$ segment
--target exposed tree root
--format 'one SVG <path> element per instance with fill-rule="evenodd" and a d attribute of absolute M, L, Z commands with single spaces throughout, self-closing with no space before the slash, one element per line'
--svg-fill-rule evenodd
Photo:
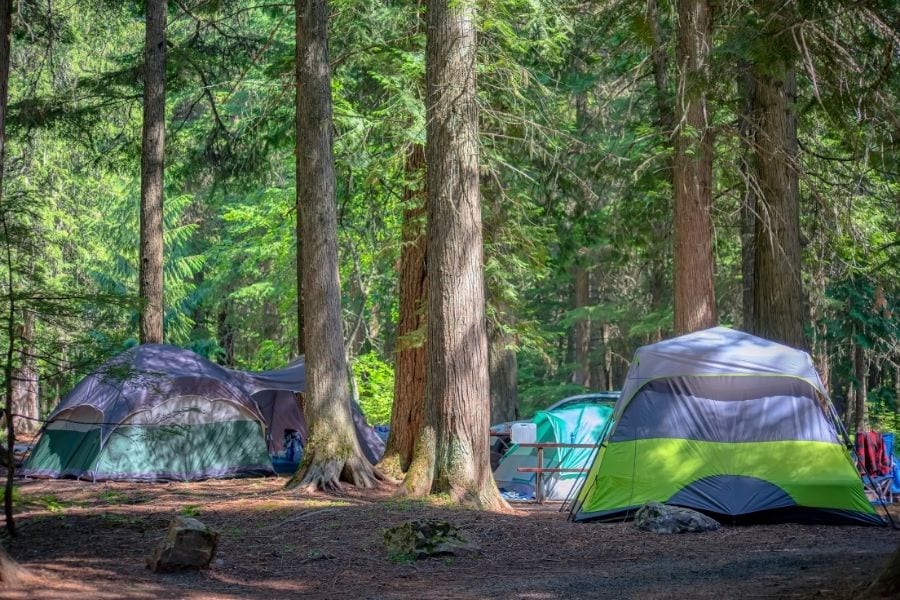
<path fill-rule="evenodd" d="M 402 468 L 399 453 L 395 451 L 385 453 L 381 460 L 375 467 L 385 475 L 397 480 L 402 480 L 404 477 L 404 472 Z"/>
<path fill-rule="evenodd" d="M 360 455 L 353 456 L 349 458 L 324 457 L 319 459 L 313 450 L 313 454 L 308 459 L 305 457 L 299 469 L 286 484 L 285 489 L 297 489 L 305 492 L 322 491 L 330 493 L 342 492 L 344 483 L 365 489 L 372 488 L 390 479 Z"/>
<path fill-rule="evenodd" d="M 27 575 L 27 571 L 22 567 L 7 554 L 4 548 L 0 547 L 0 587 L 8 587 L 19 583 Z"/>

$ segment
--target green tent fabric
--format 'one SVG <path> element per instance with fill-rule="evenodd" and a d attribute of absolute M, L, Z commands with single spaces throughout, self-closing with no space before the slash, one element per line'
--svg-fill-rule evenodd
<path fill-rule="evenodd" d="M 275 474 L 266 443 L 267 423 L 246 382 L 233 372 L 212 363 L 192 352 L 172 346 L 148 344 L 133 348 L 116 357 L 79 382 L 51 415 L 36 446 L 26 460 L 19 474 L 28 477 L 71 477 L 92 480 L 136 480 L 149 481 L 192 480 L 215 477 Z"/>
<path fill-rule="evenodd" d="M 536 441 L 550 443 L 597 444 L 608 432 L 611 425 L 612 404 L 582 403 L 568 403 L 562 408 L 536 413 L 532 420 L 536 427 Z M 524 448 L 514 443 L 503 457 L 494 473 L 494 477 L 501 491 L 514 493 L 527 498 L 534 497 L 536 478 L 534 473 L 518 473 L 517 467 L 537 467 L 536 448 Z M 594 448 L 587 449 L 565 448 L 561 449 L 544 449 L 544 468 L 587 468 L 595 452 Z M 584 472 L 546 474 L 542 480 L 545 498 L 553 500 L 565 500 L 584 478 Z"/>
<path fill-rule="evenodd" d="M 252 414 L 226 400 L 192 396 L 179 396 L 158 405 L 152 411 L 132 415 L 111 429 L 107 437 L 103 437 L 102 412 L 83 409 L 63 412 L 47 425 L 39 441 L 23 466 L 22 475 L 34 477 L 71 477 L 102 481 L 107 480 L 184 481 L 214 477 L 258 475 L 271 475 L 273 471 L 264 436 L 262 423 Z"/>
<path fill-rule="evenodd" d="M 695 509 L 734 521 L 776 520 L 884 524 L 863 492 L 863 486 L 846 448 L 839 441 L 832 408 L 807 353 L 737 331 L 718 327 L 638 349 L 615 409 L 615 424 L 607 443 L 596 456 L 582 488 L 578 492 L 571 516 L 575 521 L 626 519 L 647 502 L 656 501 Z"/>

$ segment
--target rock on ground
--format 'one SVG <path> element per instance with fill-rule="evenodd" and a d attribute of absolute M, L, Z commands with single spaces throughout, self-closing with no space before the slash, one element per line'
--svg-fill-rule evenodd
<path fill-rule="evenodd" d="M 635 515 L 635 525 L 638 529 L 655 533 L 678 533 L 711 531 L 719 528 L 719 523 L 713 519 L 701 513 L 686 508 L 671 506 L 655 502 L 650 502 L 641 507 Z"/>
<path fill-rule="evenodd" d="M 166 572 L 207 568 L 215 553 L 218 543 L 219 534 L 215 531 L 198 520 L 193 518 L 178 516 L 171 521 L 165 537 L 156 549 L 148 561 L 148 568 L 156 572 Z"/>
<path fill-rule="evenodd" d="M 384 542 L 390 558 L 394 560 L 406 560 L 421 559 L 437 556 L 468 556 L 480 554 L 478 546 L 469 542 L 462 537 L 458 528 L 447 521 L 433 520 L 412 520 L 390 528 L 386 529 L 384 533 Z"/>

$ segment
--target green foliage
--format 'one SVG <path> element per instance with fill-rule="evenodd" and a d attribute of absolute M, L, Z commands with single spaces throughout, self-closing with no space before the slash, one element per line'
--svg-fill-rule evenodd
<path fill-rule="evenodd" d="M 661 126 L 676 94 L 672 6 L 661 3 L 658 23 L 650 22 L 645 3 L 501 0 L 479 4 L 478 94 L 488 328 L 517 353 L 522 415 L 584 389 L 571 383 L 575 365 L 572 332 L 577 324 L 591 323 L 592 367 L 609 363 L 617 387 L 636 347 L 672 333 L 670 133 Z M 900 71 L 892 68 L 894 5 L 879 0 L 857 5 L 835 2 L 789 3 L 778 17 L 795 19 L 784 29 L 762 10 L 768 3 L 739 3 L 715 14 L 711 80 L 708 84 L 715 139 L 714 207 L 716 288 L 721 323 L 742 325 L 740 212 L 746 188 L 742 175 L 740 64 L 753 60 L 762 71 L 794 58 L 798 80 L 804 288 L 809 301 L 812 350 L 839 392 L 850 384 L 852 344 L 864 346 L 870 366 L 872 421 L 890 427 L 897 404 L 898 325 L 896 309 L 900 276 L 896 116 Z M 14 18 L 7 153 L 0 218 L 0 315 L 31 309 L 38 315 L 34 343 L 45 413 L 79 377 L 137 340 L 137 264 L 142 32 L 142 3 L 90 0 L 76 4 L 21 2 Z M 166 340 L 241 368 L 264 369 L 283 365 L 297 354 L 294 146 L 294 17 L 292 5 L 232 0 L 186 0 L 170 6 L 168 29 L 165 264 Z M 403 190 L 422 185 L 405 167 L 409 148 L 425 138 L 423 3 L 337 0 L 331 2 L 330 38 L 343 318 L 363 408 L 371 423 L 388 421 L 392 396 Z M 587 271 L 592 284 L 587 302 L 576 306 L 573 290 L 577 270 Z M 667 60 L 666 89 L 655 88 L 653 50 Z M 0 328 L 0 354 L 10 343 L 5 325 Z M 877 290 L 887 305 L 873 309 Z"/>
<path fill-rule="evenodd" d="M 391 410 L 393 404 L 394 382 L 394 372 L 392 366 L 381 359 L 376 352 L 369 352 L 354 358 L 353 363 L 353 373 L 356 379 L 359 392 L 359 403 L 368 422 L 373 425 L 378 424 L 386 424 L 390 422 Z"/>

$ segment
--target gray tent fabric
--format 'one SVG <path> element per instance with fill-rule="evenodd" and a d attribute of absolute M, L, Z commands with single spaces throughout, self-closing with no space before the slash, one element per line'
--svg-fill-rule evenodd
<path fill-rule="evenodd" d="M 833 442 L 836 434 L 826 420 L 820 418 L 821 408 L 813 397 L 814 390 L 803 381 L 789 378 L 767 377 L 754 380 L 752 386 L 743 385 L 747 377 L 675 377 L 650 382 L 637 394 L 617 425 L 611 441 L 660 438 L 687 439 L 728 443 L 791 440 Z M 764 421 L 757 417 L 762 414 L 770 415 Z"/>
<path fill-rule="evenodd" d="M 761 380 L 766 375 L 797 378 L 809 384 L 824 397 L 829 397 L 809 356 L 806 352 L 743 332 L 723 327 L 715 327 L 641 347 L 637 350 L 626 379 L 614 418 L 617 423 L 636 392 L 650 381 L 675 377 L 730 376 L 752 375 Z"/>
<path fill-rule="evenodd" d="M 250 372 L 234 371 L 242 380 L 255 399 L 261 392 L 277 390 L 301 393 L 305 391 L 305 362 L 304 357 L 299 357 L 282 369 L 259 372 Z M 377 433 L 374 428 L 368 425 L 358 404 L 354 400 L 351 404 L 352 417 L 360 445 L 366 457 L 372 464 L 376 464 L 381 458 L 384 452 L 385 443 Z M 302 422 L 302 429 L 297 429 L 306 443 L 306 420 L 298 408 L 297 412 Z M 279 437 L 278 431 L 274 430 L 272 438 Z"/>
<path fill-rule="evenodd" d="M 300 434 L 301 444 L 305 445 L 307 437 L 307 429 L 305 420 L 298 406 L 298 401 L 294 392 L 282 390 L 263 390 L 253 394 L 253 399 L 259 407 L 268 425 L 267 430 L 267 445 L 270 455 L 276 455 L 284 450 L 284 441 L 286 432 L 295 431 Z"/>
<path fill-rule="evenodd" d="M 146 344 L 127 349 L 78 382 L 49 417 L 40 461 L 43 467 L 32 469 L 33 474 L 52 477 L 81 475 L 91 469 L 89 477 L 98 478 L 94 463 L 114 454 L 120 468 L 130 452 L 134 457 L 133 473 L 111 472 L 102 475 L 104 479 L 125 478 L 151 480 L 186 479 L 231 475 L 274 474 L 269 457 L 283 450 L 285 431 L 298 431 L 305 444 L 307 427 L 296 396 L 305 390 L 305 370 L 302 356 L 282 369 L 262 372 L 245 372 L 222 367 L 189 350 L 166 344 Z M 359 441 L 367 459 L 376 464 L 384 452 L 384 442 L 366 422 L 358 404 L 354 402 L 351 410 Z M 195 464 L 178 466 L 175 472 L 169 472 L 179 453 L 195 454 Z M 150 444 L 147 432 L 165 432 L 172 442 L 167 445 Z M 131 448 L 127 438 L 141 432 L 143 449 Z M 237 459 L 240 450 L 244 463 L 234 465 L 228 461 Z M 201 460 L 203 453 L 211 453 L 206 463 Z M 225 451 L 234 444 L 234 452 Z M 139 472 L 144 464 L 148 472 Z M 76 465 L 67 470 L 66 463 Z M 89 458 L 99 453 L 100 459 Z"/>
<path fill-rule="evenodd" d="M 64 412 L 80 407 L 92 407 L 102 415 L 102 440 L 106 440 L 113 429 L 131 415 L 148 410 L 174 396 L 206 396 L 227 400 L 244 408 L 263 421 L 263 416 L 238 378 L 234 377 L 233 372 L 209 361 L 191 351 L 174 346 L 161 344 L 146 344 L 131 348 L 113 358 L 79 382 L 48 417 L 48 423 Z"/>

